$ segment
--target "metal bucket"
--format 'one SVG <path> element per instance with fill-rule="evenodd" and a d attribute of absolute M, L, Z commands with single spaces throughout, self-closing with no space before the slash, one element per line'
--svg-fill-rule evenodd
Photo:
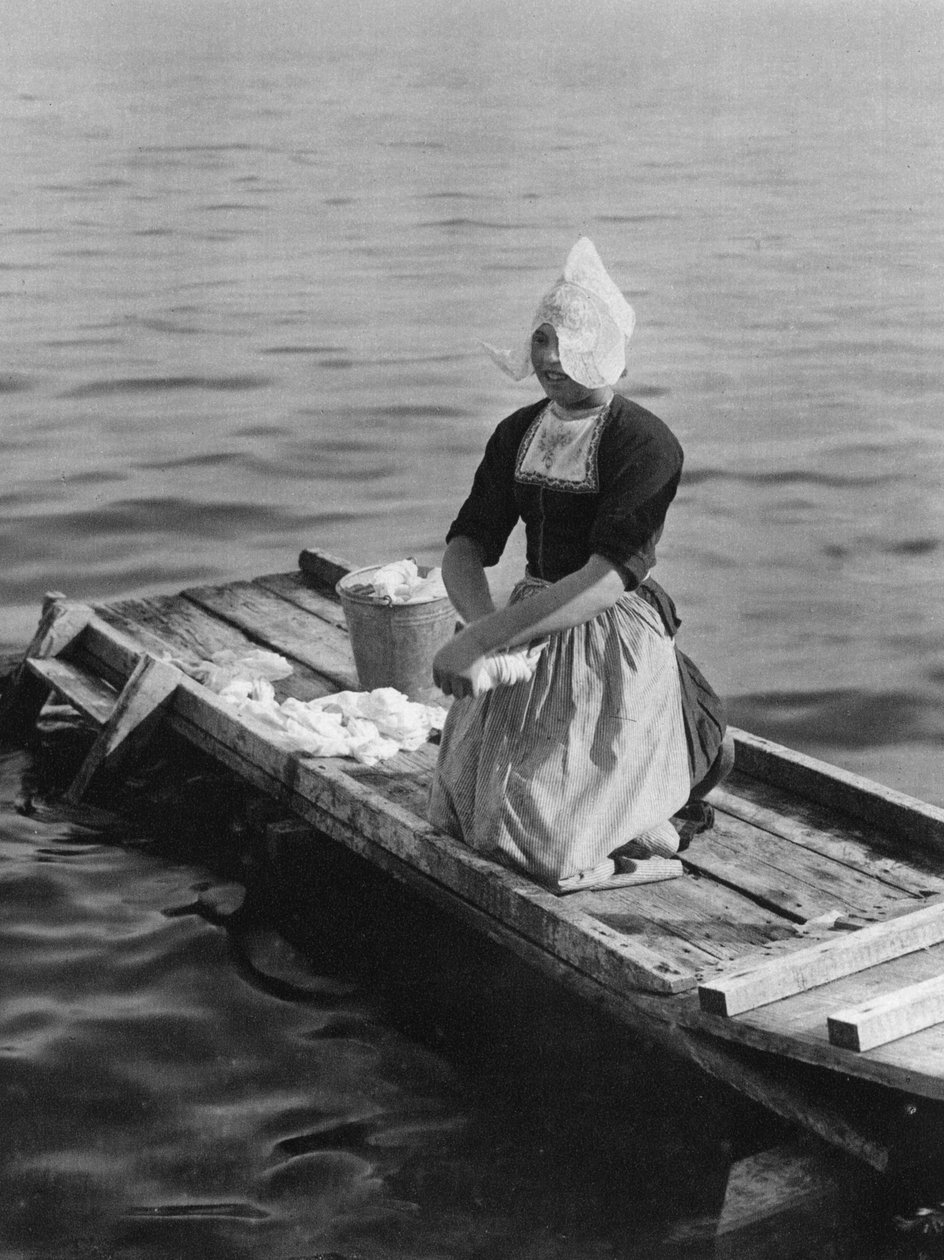
<path fill-rule="evenodd" d="M 442 694 L 432 681 L 432 664 L 435 653 L 455 634 L 457 614 L 449 598 L 442 598 L 415 604 L 396 604 L 366 591 L 355 591 L 352 587 L 369 585 L 372 574 L 384 566 L 376 565 L 352 571 L 336 584 L 348 628 L 360 686 L 365 690 L 391 686 L 412 699 L 427 703 L 442 699 Z M 420 576 L 426 576 L 428 569 L 419 569 Z"/>

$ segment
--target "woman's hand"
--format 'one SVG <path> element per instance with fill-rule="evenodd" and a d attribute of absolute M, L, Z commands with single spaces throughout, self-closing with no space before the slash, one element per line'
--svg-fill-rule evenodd
<path fill-rule="evenodd" d="M 468 627 L 440 649 L 433 660 L 433 680 L 445 694 L 460 698 L 478 695 L 489 689 L 492 684 L 485 662 L 485 654 Z"/>

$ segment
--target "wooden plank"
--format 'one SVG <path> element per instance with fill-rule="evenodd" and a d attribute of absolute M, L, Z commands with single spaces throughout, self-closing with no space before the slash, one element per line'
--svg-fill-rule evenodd
<path fill-rule="evenodd" d="M 838 1146 L 880 1171 L 887 1167 L 889 1158 L 888 1146 L 873 1134 L 864 1131 L 842 1110 L 817 1091 L 785 1079 L 769 1056 L 753 1057 L 739 1055 L 734 1047 L 726 1046 L 699 1031 L 679 1027 L 678 1034 L 689 1058 L 706 1072 L 774 1112 L 803 1126 L 833 1145 Z"/>
<path fill-rule="evenodd" d="M 635 887 L 647 884 L 681 878 L 684 873 L 681 862 L 676 859 L 652 857 L 648 859 L 625 863 L 618 874 L 622 887 Z M 560 895 L 574 895 L 587 892 L 587 888 L 559 886 L 557 890 Z"/>
<path fill-rule="evenodd" d="M 767 951 L 796 950 L 810 939 L 798 940 L 794 923 L 804 921 L 794 914 L 789 919 L 763 901 L 783 902 L 784 897 L 751 897 L 732 885 L 695 875 L 667 886 L 644 886 L 570 894 L 576 905 L 609 926 L 644 941 L 648 947 L 701 974 L 716 970 L 718 963 L 731 963 L 762 947 Z M 349 775 L 418 814 L 424 815 L 436 750 L 431 744 L 414 752 L 402 753 L 373 767 L 350 766 Z M 750 884 L 755 873 L 751 846 L 754 838 L 748 836 L 738 853 L 715 854 L 720 875 L 729 878 L 735 858 L 743 869 L 740 882 Z M 771 885 L 758 877 L 758 888 L 769 894 Z M 789 886 L 792 877 L 784 875 L 779 882 Z M 910 898 L 904 904 L 909 912 L 915 905 Z M 820 896 L 815 906 L 818 911 L 824 904 Z M 695 844 L 700 848 L 705 837 L 699 837 Z M 886 904 L 882 913 L 892 913 Z"/>
<path fill-rule="evenodd" d="M 717 814 L 714 829 L 698 837 L 681 856 L 685 865 L 733 887 L 796 922 L 803 923 L 832 911 L 852 910 L 881 913 L 901 900 L 909 899 L 907 894 L 855 869 L 810 851 L 734 817 Z"/>
<path fill-rule="evenodd" d="M 184 675 L 175 667 L 146 655 L 140 659 L 65 795 L 66 801 L 79 802 L 96 774 L 117 765 L 145 745 Z"/>
<path fill-rule="evenodd" d="M 720 958 L 713 948 L 705 948 L 697 933 L 683 928 L 691 917 L 687 906 L 678 914 L 665 907 L 670 892 L 659 885 L 645 884 L 626 889 L 595 890 L 569 894 L 569 899 L 591 917 L 646 946 L 651 951 L 672 961 L 676 967 L 697 973 L 716 966 Z M 354 779 L 421 817 L 425 817 L 430 781 L 437 753 L 435 746 L 428 744 L 413 752 L 403 752 L 374 766 L 351 765 L 346 772 Z M 656 895 L 656 912 L 647 914 L 639 907 L 648 903 L 653 891 Z M 738 908 L 750 914 L 758 909 L 742 899 Z M 671 888 L 684 895 L 683 885 L 691 880 L 671 882 Z M 727 952 L 720 956 L 725 962 L 742 955 L 742 950 L 733 955 Z M 736 895 L 724 889 L 727 898 L 734 903 Z M 732 923 L 741 920 L 732 916 Z"/>
<path fill-rule="evenodd" d="M 296 605 L 251 582 L 237 582 L 224 586 L 191 588 L 182 592 L 182 596 L 240 629 L 255 642 L 304 664 L 341 689 L 360 689 L 348 636 L 339 629 L 311 615 Z"/>
<path fill-rule="evenodd" d="M 854 1007 L 848 1007 L 827 1017 L 828 1037 L 832 1045 L 861 1052 L 919 1031 L 944 1021 L 944 975 L 938 975 L 931 978 L 905 987 Z"/>
<path fill-rule="evenodd" d="M 828 1015 L 944 973 L 944 942 L 886 962 L 730 1018 L 708 1015 L 687 1009 L 681 1017 L 686 1026 L 701 1027 L 715 1036 L 759 1049 L 776 1059 L 785 1056 L 848 1077 L 858 1077 L 886 1088 L 944 1102 L 944 1024 L 939 1023 L 861 1053 L 830 1044 L 827 1025 Z"/>
<path fill-rule="evenodd" d="M 299 569 L 311 581 L 313 585 L 329 594 L 333 594 L 336 584 L 357 566 L 343 559 L 339 559 L 329 553 L 313 549 L 302 549 L 298 559 Z"/>
<path fill-rule="evenodd" d="M 934 869 L 927 854 L 915 852 L 916 864 L 907 864 L 900 859 L 902 843 L 873 828 L 868 828 L 830 810 L 771 785 L 736 772 L 730 779 L 710 793 L 708 799 L 716 809 L 777 835 L 799 846 L 870 875 L 902 891 L 921 896 L 944 889 L 944 877 Z"/>
<path fill-rule="evenodd" d="M 240 630 L 180 596 L 160 596 L 144 600 L 129 600 L 114 604 L 96 606 L 95 612 L 101 620 L 159 659 L 177 659 L 187 668 L 192 668 L 218 651 L 229 650 L 240 652 L 256 648 L 257 644 Z M 338 688 L 300 662 L 293 662 L 293 675 L 273 683 L 277 699 L 282 700 L 290 696 L 305 701 L 333 693 Z"/>
<path fill-rule="evenodd" d="M 867 1224 L 861 1209 L 862 1169 L 830 1150 L 812 1149 L 793 1143 L 750 1155 L 734 1163 L 729 1171 L 727 1189 L 715 1233 L 714 1260 L 747 1260 L 751 1257 L 781 1260 L 807 1260 L 811 1257 L 831 1253 L 841 1218 L 844 1239 L 855 1238 Z"/>
<path fill-rule="evenodd" d="M 92 614 L 88 605 L 68 600 L 58 592 L 52 592 L 45 597 L 38 627 L 18 668 L 8 680 L 0 704 L 0 734 L 5 738 L 19 739 L 24 737 L 33 725 L 48 695 L 49 687 L 28 668 L 28 660 L 52 658 L 60 654 L 81 631 Z"/>
<path fill-rule="evenodd" d="M 832 941 L 817 944 L 780 958 L 742 967 L 718 977 L 699 987 L 699 1000 L 703 1011 L 728 1017 L 870 967 L 889 959 L 921 949 L 944 940 L 944 906 L 934 905 L 858 931 Z"/>
<path fill-rule="evenodd" d="M 278 595 L 313 615 L 346 632 L 347 628 L 343 610 L 337 598 L 330 597 L 311 585 L 302 573 L 288 573 L 262 576 L 254 579 L 255 584 Z"/>
<path fill-rule="evenodd" d="M 588 916 L 522 876 L 515 875 L 433 828 L 429 823 L 352 779 L 337 761 L 300 756 L 281 747 L 267 730 L 184 676 L 176 690 L 167 718 L 172 728 L 324 830 L 333 818 L 372 835 L 377 843 L 490 914 L 507 921 L 518 932 L 615 987 L 636 985 L 666 994 L 694 987 L 694 976 Z M 96 618 L 82 635 L 82 651 L 116 673 L 133 666 L 137 655 L 135 646 Z"/>
<path fill-rule="evenodd" d="M 153 597 L 131 599 L 95 606 L 96 614 L 128 636 L 147 644 L 149 651 L 160 658 L 178 658 L 189 668 L 209 659 L 215 652 L 227 650 L 238 652 L 257 648 L 257 644 L 232 625 L 177 595 L 161 595 Z"/>
<path fill-rule="evenodd" d="M 926 846 L 940 853 L 944 842 L 944 808 L 932 805 L 773 742 L 735 728 L 729 728 L 735 741 L 736 767 L 741 771 L 775 785 L 787 788 L 835 810 L 842 811 L 917 845 Z"/>
<path fill-rule="evenodd" d="M 587 893 L 579 904 L 590 914 L 620 931 L 635 934 L 653 930 L 670 931 L 698 949 L 702 961 L 696 966 L 704 972 L 706 954 L 712 959 L 712 974 L 721 965 L 728 965 L 775 943 L 786 939 L 796 949 L 796 930 L 776 913 L 745 897 L 736 890 L 697 875 L 691 875 L 670 885 L 639 888 L 628 892 L 617 890 L 594 897 Z"/>
<path fill-rule="evenodd" d="M 27 664 L 30 672 L 43 681 L 47 687 L 55 691 L 76 710 L 99 725 L 105 723 L 111 715 L 119 694 L 98 678 L 57 657 L 47 659 L 28 659 Z"/>
<path fill-rule="evenodd" d="M 20 667 L 25 655 L 25 649 L 17 652 L 0 655 L 0 684 L 8 678 Z"/>

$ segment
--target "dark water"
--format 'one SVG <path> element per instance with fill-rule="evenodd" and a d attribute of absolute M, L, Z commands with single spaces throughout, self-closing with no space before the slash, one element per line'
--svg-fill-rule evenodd
<path fill-rule="evenodd" d="M 707 1231 L 719 1212 L 731 1160 L 780 1135 L 776 1124 L 602 1020 L 590 1020 L 578 1004 L 328 845 L 312 847 L 279 878 L 236 868 L 249 893 L 241 907 L 218 900 L 227 891 L 225 789 L 202 777 L 189 804 L 176 798 L 158 831 L 82 811 L 69 815 L 37 791 L 37 775 L 24 754 L 0 756 L 0 984 L 0 1088 L 4 1105 L 0 1156 L 0 1256 L 43 1258 L 316 1260 L 413 1260 L 420 1257 L 519 1257 L 530 1260 L 711 1254 Z M 219 843 L 213 868 L 194 861 L 211 850 L 194 839 L 212 816 Z"/>
<path fill-rule="evenodd" d="M 289 569 L 301 545 L 319 545 L 361 563 L 409 554 L 433 562 L 492 425 L 533 393 L 492 373 L 475 340 L 514 338 L 577 234 L 589 233 L 638 310 L 627 392 L 668 420 L 685 445 L 688 471 L 661 548 L 658 575 L 681 607 L 684 645 L 729 700 L 734 722 L 932 801 L 944 802 L 942 506 L 944 11 L 936 2 L 653 3 L 494 3 L 160 0 L 145 4 L 6 1 L 0 55 L 0 271 L 1 645 L 25 642 L 46 588 L 94 599 Z M 566 1038 L 556 1058 L 528 1042 L 528 1028 L 548 1031 L 520 985 L 497 985 L 527 1017 L 500 1048 L 526 1068 L 503 1074 L 468 1035 L 460 1003 L 411 1029 L 402 977 L 337 989 L 359 951 L 323 964 L 316 998 L 274 992 L 244 961 L 234 934 L 194 913 L 175 914 L 213 874 L 150 845 L 15 812 L 21 761 L 2 763 L 3 1053 L 5 1256 L 442 1256 L 589 1257 L 643 1254 L 667 1239 L 666 1203 L 682 1222 L 703 1213 L 726 1155 L 685 1125 L 708 1102 L 693 1083 L 643 1074 L 659 1106 L 620 1110 L 630 1090 L 600 1091 L 613 1053 Z M 516 548 L 498 577 L 507 586 L 520 564 Z M 486 1009 L 476 1027 L 505 1026 Z"/>

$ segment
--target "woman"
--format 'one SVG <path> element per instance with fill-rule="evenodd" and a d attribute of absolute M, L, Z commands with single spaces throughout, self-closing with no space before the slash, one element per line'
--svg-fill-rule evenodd
<path fill-rule="evenodd" d="M 546 397 L 504 419 L 489 441 L 470 494 L 448 532 L 443 579 L 466 627 L 434 659 L 434 678 L 445 693 L 456 697 L 445 728 L 430 797 L 430 820 L 442 829 L 559 891 L 618 885 L 620 854 L 669 856 L 679 848 L 679 835 L 670 821 L 710 771 L 717 780 L 725 728 L 720 703 L 694 666 L 674 648 L 677 619 L 670 599 L 649 577 L 666 513 L 679 485 L 683 455 L 677 440 L 657 417 L 613 391 L 622 374 L 635 316 L 589 241 L 583 237 L 570 253 L 561 278 L 544 296 L 534 317 L 529 345 L 519 361 L 486 348 L 518 380 L 534 371 Z M 495 610 L 484 570 L 498 560 L 519 517 L 526 527 L 527 573 L 505 608 Z"/>

